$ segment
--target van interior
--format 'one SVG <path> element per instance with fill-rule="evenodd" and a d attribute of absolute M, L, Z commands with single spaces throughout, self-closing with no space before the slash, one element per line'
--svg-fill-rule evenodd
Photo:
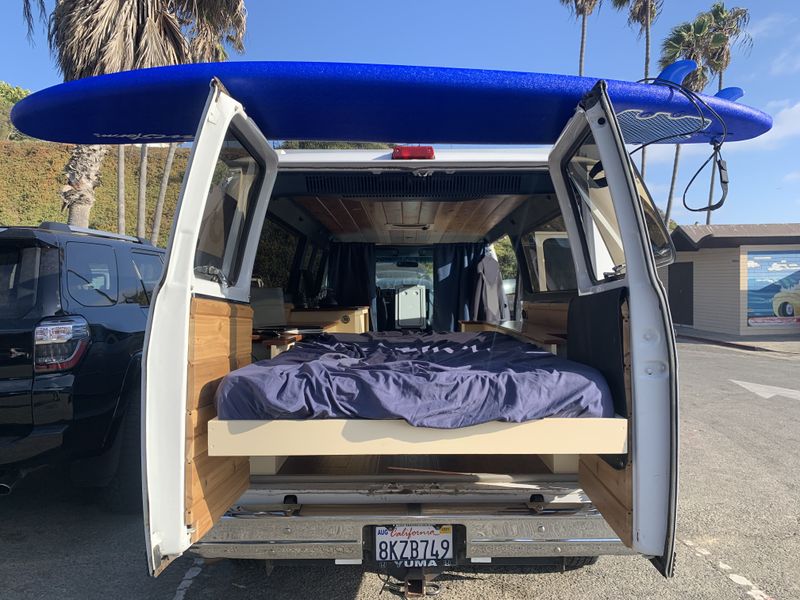
<path fill-rule="evenodd" d="M 330 503 L 331 487 L 364 495 L 355 503 L 375 501 L 375 492 L 364 485 L 407 481 L 451 484 L 491 498 L 576 502 L 585 507 L 590 498 L 626 545 L 631 543 L 632 476 L 628 457 L 631 407 L 627 301 L 624 287 L 580 297 L 563 217 L 546 167 L 540 169 L 366 170 L 282 170 L 278 174 L 256 252 L 250 306 L 197 297 L 192 300 L 187 451 L 186 520 L 198 539 L 247 490 L 262 504 L 283 503 L 287 498 L 308 506 Z M 402 421 L 338 420 L 220 420 L 213 399 L 223 376 L 254 361 L 279 357 L 297 340 L 325 332 L 361 334 L 369 331 L 415 337 L 433 331 L 500 332 L 601 372 L 614 400 L 611 418 L 545 419 L 523 423 L 487 423 L 462 430 L 413 427 Z M 609 193 L 584 214 L 596 224 L 590 250 L 600 277 L 615 278 L 625 266 Z M 497 257 L 501 280 L 494 282 L 495 305 L 475 304 L 475 282 L 448 287 L 435 280 L 443 270 L 471 264 L 470 252 Z M 225 232 L 200 234 L 198 257 L 212 239 L 228 239 L 237 219 L 247 222 L 248 211 L 227 192 L 208 204 L 204 218 L 222 214 Z M 298 500 L 297 489 L 307 492 Z"/>

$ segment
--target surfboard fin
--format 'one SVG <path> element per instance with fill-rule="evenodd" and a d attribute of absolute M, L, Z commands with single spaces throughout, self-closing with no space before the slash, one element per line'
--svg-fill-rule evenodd
<path fill-rule="evenodd" d="M 734 102 L 740 99 L 744 94 L 744 89 L 737 87 L 728 87 L 721 90 L 715 94 L 715 97 L 721 98 L 727 100 Z"/>
<path fill-rule="evenodd" d="M 657 83 L 660 81 L 667 81 L 676 84 L 680 86 L 685 78 L 687 76 L 693 71 L 697 69 L 697 64 L 694 60 L 685 59 L 674 62 L 663 69 L 655 79 L 653 83 Z"/>

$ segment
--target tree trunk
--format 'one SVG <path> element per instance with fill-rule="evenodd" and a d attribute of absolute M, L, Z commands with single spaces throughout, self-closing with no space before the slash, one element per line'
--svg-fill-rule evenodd
<path fill-rule="evenodd" d="M 80 227 L 88 227 L 90 211 L 95 201 L 95 189 L 100 183 L 100 172 L 103 160 L 108 150 L 108 146 L 100 145 L 77 145 L 73 149 L 64 171 L 67 180 L 61 191 L 62 203 L 62 209 L 66 208 L 68 212 L 68 224 Z"/>
<path fill-rule="evenodd" d="M 648 6 L 648 11 L 646 16 L 645 31 L 645 53 L 644 76 L 645 80 L 649 78 L 649 67 L 651 59 L 651 34 L 650 11 Z"/>
<path fill-rule="evenodd" d="M 138 188 L 137 207 L 137 223 L 136 236 L 143 238 L 146 236 L 146 198 L 147 176 L 148 154 L 148 148 L 147 144 L 141 144 Z"/>
<path fill-rule="evenodd" d="M 579 65 L 579 76 L 583 76 L 584 72 L 584 66 L 585 50 L 587 31 L 587 15 L 582 15 L 581 28 L 581 40 L 580 44 Z"/>
<path fill-rule="evenodd" d="M 125 199 L 125 146 L 120 144 L 117 148 L 118 158 L 118 171 L 117 176 L 118 182 L 117 205 L 118 217 L 117 232 L 124 235 L 126 230 Z"/>
<path fill-rule="evenodd" d="M 645 52 L 644 75 L 646 81 L 649 77 L 649 68 L 651 57 L 651 41 L 650 18 L 650 10 L 651 4 L 649 4 L 646 16 L 645 31 Z M 641 177 L 644 181 L 646 174 L 646 157 L 647 147 L 643 147 L 641 151 Z"/>
<path fill-rule="evenodd" d="M 675 149 L 673 168 L 669 192 L 667 204 L 665 212 L 665 223 L 668 228 L 671 214 L 678 172 L 680 152 L 681 148 L 680 144 L 676 144 Z"/>
<path fill-rule="evenodd" d="M 173 162 L 177 146 L 178 145 L 172 142 L 169 147 L 166 159 L 158 196 L 157 203 L 155 209 L 150 239 L 153 244 L 157 244 L 159 236 L 162 216 L 165 199 L 170 177 Z"/>
<path fill-rule="evenodd" d="M 75 203 L 69 207 L 68 213 L 67 224 L 73 226 L 85 228 L 89 227 L 89 218 L 92 205 L 91 204 Z"/>

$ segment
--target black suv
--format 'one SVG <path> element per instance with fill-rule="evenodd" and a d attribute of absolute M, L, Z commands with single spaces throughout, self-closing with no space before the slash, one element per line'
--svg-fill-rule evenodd
<path fill-rule="evenodd" d="M 45 463 L 69 462 L 73 481 L 80 485 L 103 487 L 109 507 L 125 511 L 141 508 L 140 443 L 140 365 L 150 297 L 163 269 L 164 252 L 142 239 L 44 222 L 40 227 L 0 227 L 0 493 L 8 493 L 26 470 Z"/>

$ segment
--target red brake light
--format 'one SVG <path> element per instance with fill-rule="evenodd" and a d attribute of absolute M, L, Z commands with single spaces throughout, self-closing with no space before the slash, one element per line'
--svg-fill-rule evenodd
<path fill-rule="evenodd" d="M 34 334 L 34 367 L 36 372 L 47 372 L 69 370 L 78 364 L 88 348 L 90 339 L 89 325 L 82 317 L 63 317 L 44 320 L 36 327 Z"/>
<path fill-rule="evenodd" d="M 392 153 L 392 159 L 434 159 L 435 157 L 434 148 L 431 146 L 395 146 Z"/>

